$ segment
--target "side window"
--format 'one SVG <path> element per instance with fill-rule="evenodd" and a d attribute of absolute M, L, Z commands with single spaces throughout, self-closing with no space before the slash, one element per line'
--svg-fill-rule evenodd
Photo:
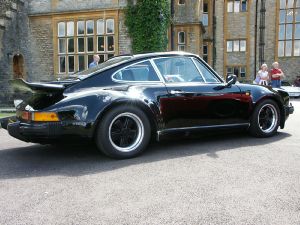
<path fill-rule="evenodd" d="M 149 61 L 145 61 L 128 67 L 120 71 L 113 75 L 113 79 L 120 81 L 137 81 L 135 82 L 144 81 L 160 81 L 154 69 Z"/>
<path fill-rule="evenodd" d="M 185 57 L 174 57 L 170 58 L 163 58 L 155 59 L 154 61 L 160 72 L 166 81 L 167 82 L 204 82 L 204 81 L 192 60 L 192 59 Z"/>
<path fill-rule="evenodd" d="M 211 71 L 207 68 L 200 62 L 198 61 L 200 60 L 194 59 L 194 61 L 202 75 L 207 83 L 220 83 L 220 82 Z"/>

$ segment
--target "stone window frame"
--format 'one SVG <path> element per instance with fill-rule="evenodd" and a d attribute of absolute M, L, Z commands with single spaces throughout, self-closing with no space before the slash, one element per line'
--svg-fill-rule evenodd
<path fill-rule="evenodd" d="M 226 68 L 226 75 L 229 76 L 227 75 L 232 74 L 236 75 L 239 78 L 246 78 L 247 76 L 247 66 L 245 65 L 227 65 Z M 238 72 L 239 73 L 235 74 L 235 68 L 237 72 L 238 70 Z"/>
<path fill-rule="evenodd" d="M 226 42 L 226 51 L 227 53 L 242 52 L 246 52 L 247 50 L 247 39 L 245 38 L 243 39 L 227 39 Z M 244 47 L 245 45 L 245 49 L 243 50 L 241 50 L 241 42 L 245 42 Z M 237 41 L 238 43 L 238 50 L 234 50 L 234 45 Z M 231 50 L 229 50 L 228 45 L 231 41 Z"/>
<path fill-rule="evenodd" d="M 103 61 L 118 54 L 118 26 L 117 28 L 118 20 L 118 14 L 113 12 L 107 14 L 99 12 L 93 15 L 89 15 L 67 16 L 59 15 L 58 18 L 54 18 L 53 34 L 54 46 L 54 70 L 55 74 L 61 76 L 61 75 L 66 76 L 71 75 L 75 73 L 80 69 L 81 71 L 87 69 L 90 61 L 91 61 L 94 54 L 98 54 L 100 56 L 100 60 Z M 105 33 L 104 44 L 104 51 L 98 51 L 98 39 L 97 26 L 97 20 L 102 19 L 106 21 L 110 19 L 114 19 L 113 26 L 113 32 Z M 67 53 L 69 52 L 61 53 L 59 51 L 59 38 L 70 38 L 74 38 L 74 53 Z M 65 36 L 59 37 L 58 33 L 59 29 L 58 26 L 59 23 L 65 23 L 65 35 L 66 35 L 67 31 L 67 22 L 74 22 L 74 35 L 69 37 Z M 93 34 L 87 34 L 86 25 L 86 21 L 93 20 L 94 22 L 94 29 Z M 93 51 L 87 52 L 87 37 L 93 37 Z M 83 34 L 78 34 L 78 21 L 84 21 L 84 30 Z M 78 42 L 79 38 L 84 38 L 84 51 L 80 52 L 78 48 L 79 46 Z M 106 49 L 108 41 L 108 36 L 113 36 L 112 41 L 113 49 Z M 69 61 L 74 63 L 74 68 L 69 66 Z M 63 65 L 64 70 L 60 65 L 61 61 Z M 104 26 L 106 30 L 106 22 Z M 68 58 L 69 56 L 74 58 Z"/>
<path fill-rule="evenodd" d="M 276 55 L 281 58 L 288 57 L 286 58 L 295 57 L 300 57 L 300 4 L 300 0 L 296 1 L 297 0 L 278 0 L 278 8 L 277 12 L 278 22 L 277 29 L 278 27 L 277 34 L 277 50 Z M 289 45 L 291 49 L 290 51 L 287 51 L 287 45 Z M 291 32 L 286 32 L 288 27 L 291 29 Z M 292 15 L 290 20 L 288 20 L 288 16 Z M 288 33 L 292 37 L 287 37 Z M 284 16 L 283 21 L 282 20 L 282 15 Z M 281 36 L 283 32 L 283 37 Z M 297 30 L 299 33 L 296 33 Z"/>
<path fill-rule="evenodd" d="M 178 0 L 178 5 L 185 5 L 186 1 L 184 0 Z"/>
<path fill-rule="evenodd" d="M 227 10 L 226 9 L 227 13 L 233 13 L 248 12 L 248 7 L 249 5 L 247 0 L 227 0 L 226 6 Z M 243 7 L 244 6 L 246 7 L 245 11 Z M 238 4 L 237 8 L 236 9 L 236 4 Z M 229 5 L 231 5 L 231 6 L 229 9 Z M 231 11 L 230 9 L 231 8 Z"/>
<path fill-rule="evenodd" d="M 178 50 L 181 51 L 185 51 L 186 47 L 186 32 L 184 31 L 178 31 L 178 44 L 177 42 L 178 46 Z M 181 42 L 180 39 L 180 34 L 183 33 L 183 40 L 185 41 Z"/>
<path fill-rule="evenodd" d="M 203 26 L 208 26 L 209 24 L 209 3 L 207 1 L 203 1 L 203 11 L 202 20 Z M 207 9 L 208 10 L 204 11 L 205 8 L 204 5 L 207 5 Z M 203 22 L 206 21 L 205 23 Z"/>
<path fill-rule="evenodd" d="M 202 52 L 202 57 L 205 62 L 208 63 L 209 48 L 209 47 L 208 43 L 203 43 Z M 204 50 L 206 47 L 206 53 Z"/>

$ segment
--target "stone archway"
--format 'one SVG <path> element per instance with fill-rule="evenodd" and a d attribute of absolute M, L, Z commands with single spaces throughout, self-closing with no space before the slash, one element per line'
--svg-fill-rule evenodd
<path fill-rule="evenodd" d="M 17 54 L 13 56 L 13 73 L 14 79 L 20 78 L 24 79 L 25 74 L 24 67 L 24 58 L 22 54 Z"/>

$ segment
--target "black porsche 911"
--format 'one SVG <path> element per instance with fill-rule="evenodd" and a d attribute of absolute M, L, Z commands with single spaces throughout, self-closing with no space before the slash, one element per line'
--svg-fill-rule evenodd
<path fill-rule="evenodd" d="M 129 158 L 140 154 L 147 146 L 150 140 L 155 135 L 158 141 L 162 136 L 177 132 L 205 131 L 210 130 L 240 128 L 247 129 L 251 135 L 258 137 L 269 137 L 275 134 L 279 127 L 284 128 L 286 120 L 295 108 L 289 103 L 289 94 L 279 89 L 255 85 L 237 84 L 235 75 L 228 76 L 226 82 L 200 58 L 193 54 L 178 52 L 167 52 L 115 57 L 93 68 L 76 74 L 76 79 L 72 79 L 43 83 L 28 83 L 22 80 L 15 80 L 11 82 L 14 87 L 24 91 L 31 92 L 31 96 L 18 105 L 15 120 L 8 122 L 3 120 L 1 125 L 6 128 L 11 136 L 27 142 L 44 143 L 55 143 L 58 139 L 69 140 L 68 137 L 89 139 L 94 141 L 99 149 L 108 156 L 116 158 Z"/>

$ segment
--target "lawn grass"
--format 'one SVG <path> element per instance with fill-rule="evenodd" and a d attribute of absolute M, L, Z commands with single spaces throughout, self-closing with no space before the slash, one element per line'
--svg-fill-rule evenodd
<path fill-rule="evenodd" d="M 0 119 L 3 118 L 11 116 L 14 116 L 16 114 L 14 113 L 0 113 Z"/>

